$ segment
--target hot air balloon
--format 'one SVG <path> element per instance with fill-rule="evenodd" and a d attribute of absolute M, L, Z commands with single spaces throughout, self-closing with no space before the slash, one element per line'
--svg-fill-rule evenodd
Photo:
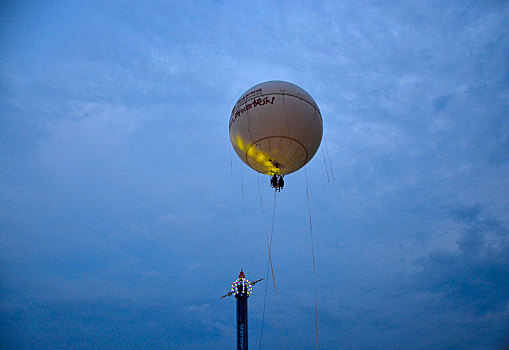
<path fill-rule="evenodd" d="M 256 85 L 245 92 L 237 101 L 232 111 L 229 123 L 229 132 L 232 145 L 240 159 L 255 171 L 272 176 L 271 182 L 272 186 L 278 188 L 283 176 L 297 171 L 310 161 L 320 146 L 323 130 L 321 113 L 315 101 L 306 91 L 294 84 L 282 81 L 268 81 Z"/>

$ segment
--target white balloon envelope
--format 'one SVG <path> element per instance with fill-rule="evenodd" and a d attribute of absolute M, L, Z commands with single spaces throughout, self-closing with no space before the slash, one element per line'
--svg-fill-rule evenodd
<path fill-rule="evenodd" d="M 246 91 L 237 101 L 232 111 L 229 126 L 230 139 L 235 150 L 240 159 L 257 172 L 270 175 L 286 175 L 297 171 L 310 161 L 320 146 L 323 132 L 323 127 L 321 114 L 315 101 L 306 91 L 294 84 L 282 81 L 268 81 L 257 85 Z"/>

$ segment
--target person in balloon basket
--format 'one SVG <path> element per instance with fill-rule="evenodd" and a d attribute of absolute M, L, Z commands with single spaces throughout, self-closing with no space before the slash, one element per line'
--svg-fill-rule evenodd
<path fill-rule="evenodd" d="M 284 187 L 284 183 L 283 176 L 275 174 L 271 177 L 271 185 L 276 191 L 280 192 L 283 187 Z"/>
<path fill-rule="evenodd" d="M 278 182 L 277 177 L 278 176 L 274 174 L 271 178 L 271 187 L 275 188 L 277 191 Z"/>
<path fill-rule="evenodd" d="M 283 176 L 279 176 L 278 179 L 278 187 L 279 193 L 284 186 L 284 183 Z"/>

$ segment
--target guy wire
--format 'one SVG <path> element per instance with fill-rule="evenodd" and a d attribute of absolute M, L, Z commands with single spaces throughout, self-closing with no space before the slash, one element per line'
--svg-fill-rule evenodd
<path fill-rule="evenodd" d="M 316 272 L 315 263 L 314 248 L 313 235 L 312 220 L 310 207 L 309 192 L 309 185 L 306 168 L 305 170 L 306 186 L 306 191 L 308 207 L 309 220 L 311 237 L 312 258 L 313 264 L 314 289 L 315 305 L 315 337 L 316 349 L 318 349 L 318 329 L 317 306 L 317 301 L 316 278 Z"/>

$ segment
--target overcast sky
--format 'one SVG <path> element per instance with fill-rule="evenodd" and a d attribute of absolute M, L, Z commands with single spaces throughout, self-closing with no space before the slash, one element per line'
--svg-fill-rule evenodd
<path fill-rule="evenodd" d="M 229 142 L 228 123 L 233 104 L 250 87 L 266 80 L 285 80 L 301 86 L 316 100 L 323 117 L 325 143 L 305 169 L 286 177 L 286 186 L 276 197 L 272 252 L 279 302 L 275 297 L 271 278 L 256 285 L 249 301 L 249 342 L 252 349 L 312 349 L 315 342 L 314 286 L 306 187 L 308 177 L 316 263 L 318 307 L 318 340 L 320 349 L 498 349 L 509 341 L 509 6 L 505 1 L 353 1 L 206 2 L 86 1 L 2 1 L 0 9 L 0 347 L 8 349 L 103 348 L 229 349 L 235 347 L 235 298 L 220 299 L 242 268 L 251 281 L 267 276 L 266 226 L 270 233 L 275 199 L 267 176 L 259 175 L 239 161 Z"/>

